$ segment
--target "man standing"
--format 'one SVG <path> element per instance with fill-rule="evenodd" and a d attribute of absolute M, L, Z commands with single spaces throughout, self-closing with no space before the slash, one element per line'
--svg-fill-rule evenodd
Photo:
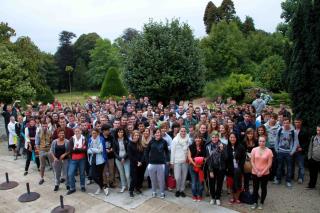
<path fill-rule="evenodd" d="M 264 100 L 260 97 L 260 94 L 256 94 L 256 98 L 252 103 L 252 105 L 255 109 L 256 110 L 256 114 L 260 115 L 263 109 L 265 108 L 266 104 Z"/>

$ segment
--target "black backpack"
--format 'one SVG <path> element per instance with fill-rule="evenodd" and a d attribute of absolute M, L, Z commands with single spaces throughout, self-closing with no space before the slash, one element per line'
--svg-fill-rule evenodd
<path fill-rule="evenodd" d="M 239 200 L 243 203 L 250 204 L 250 205 L 254 204 L 255 200 L 254 202 L 254 198 L 253 194 L 252 194 L 248 191 L 243 191 L 240 193 Z"/>

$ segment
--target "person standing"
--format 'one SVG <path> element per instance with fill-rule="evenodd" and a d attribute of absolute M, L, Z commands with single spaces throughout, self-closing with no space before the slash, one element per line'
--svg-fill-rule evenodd
<path fill-rule="evenodd" d="M 309 146 L 308 153 L 309 172 L 310 178 L 308 185 L 306 189 L 314 189 L 316 185 L 319 171 L 320 169 L 320 126 L 319 124 L 316 128 L 316 135 L 312 136 Z"/>
<path fill-rule="evenodd" d="M 87 145 L 87 141 L 85 137 L 82 134 L 80 127 L 75 127 L 74 131 L 75 135 L 71 137 L 70 144 L 70 151 L 71 157 L 68 170 L 68 175 L 70 187 L 70 189 L 67 193 L 68 196 L 76 191 L 75 184 L 75 174 L 78 169 L 79 169 L 80 177 L 80 183 L 81 191 L 84 192 L 86 191 L 85 186 L 85 167 L 86 161 Z"/>
<path fill-rule="evenodd" d="M 152 197 L 156 197 L 156 189 L 158 185 L 160 189 L 160 198 L 165 198 L 165 166 L 169 160 L 169 151 L 167 143 L 161 136 L 161 131 L 160 129 L 156 129 L 154 133 L 154 137 L 149 143 L 147 148 L 145 152 L 145 159 L 149 162 L 148 169 L 151 181 L 152 189 Z"/>
<path fill-rule="evenodd" d="M 115 179 L 115 160 L 114 162 L 115 157 L 113 149 L 114 138 L 111 133 L 111 125 L 107 124 L 103 124 L 101 128 L 101 136 L 104 138 L 105 142 L 107 157 L 108 161 L 105 165 L 104 172 L 103 171 L 104 184 L 106 188 L 112 188 L 114 187 Z"/>
<path fill-rule="evenodd" d="M 259 93 L 256 94 L 256 99 L 252 102 L 252 106 L 255 108 L 257 116 L 258 115 L 260 115 L 262 111 L 265 107 L 266 105 L 265 101 L 261 98 Z"/>
<path fill-rule="evenodd" d="M 258 140 L 259 146 L 255 148 L 252 149 L 251 153 L 252 175 L 253 183 L 253 187 L 254 205 L 250 208 L 254 209 L 258 208 L 259 210 L 263 210 L 263 206 L 267 193 L 267 186 L 269 178 L 268 176 L 272 165 L 272 160 L 273 156 L 272 151 L 268 148 L 266 146 L 266 137 L 264 136 L 260 136 Z M 258 206 L 258 198 L 259 196 L 258 191 L 261 186 L 260 204 Z"/>
<path fill-rule="evenodd" d="M 28 173 L 28 171 L 32 157 L 32 155 L 35 155 L 36 148 L 35 144 L 36 130 L 35 121 L 32 117 L 29 122 L 29 126 L 26 128 L 25 129 L 25 148 L 27 153 L 27 157 L 26 162 L 24 175 L 25 177 Z M 40 171 L 39 166 L 40 168 L 40 164 L 39 157 L 35 157 L 35 161 L 38 169 L 38 171 Z"/>
<path fill-rule="evenodd" d="M 67 174 L 68 166 L 69 158 L 68 160 L 69 148 L 69 141 L 65 138 L 65 134 L 63 129 L 57 129 L 58 134 L 58 138 L 52 141 L 50 152 L 53 159 L 53 164 L 52 164 L 54 172 L 54 177 L 55 175 L 54 182 L 55 186 L 54 189 L 55 192 L 59 190 L 59 185 L 65 181 L 61 181 L 61 176 L 62 170 L 64 170 L 64 174 Z M 69 190 L 68 182 L 67 180 L 66 185 L 67 190 Z"/>
<path fill-rule="evenodd" d="M 189 138 L 185 127 L 181 127 L 180 131 L 174 139 L 173 139 L 171 147 L 171 152 L 170 163 L 174 170 L 174 175 L 176 182 L 176 191 L 175 196 L 177 197 L 182 196 L 180 197 L 184 197 L 186 196 L 184 191 L 185 187 L 185 183 L 188 172 L 188 167 L 187 160 L 188 154 Z"/>
<path fill-rule="evenodd" d="M 36 134 L 35 141 L 36 147 L 39 151 L 40 167 L 40 178 L 39 185 L 42 185 L 44 182 L 44 174 L 46 162 L 47 158 L 48 158 L 50 166 L 51 168 L 52 164 L 52 158 L 49 152 L 51 147 L 52 137 L 52 132 L 48 129 L 48 125 L 46 121 L 43 121 L 39 130 Z"/>
<path fill-rule="evenodd" d="M 15 126 L 15 131 L 18 138 L 17 148 L 16 152 L 16 156 L 15 160 L 16 159 L 20 156 L 21 156 L 20 149 L 24 147 L 24 143 L 25 139 L 24 134 L 24 128 L 23 117 L 22 115 L 18 115 L 17 118 L 18 121 Z"/>

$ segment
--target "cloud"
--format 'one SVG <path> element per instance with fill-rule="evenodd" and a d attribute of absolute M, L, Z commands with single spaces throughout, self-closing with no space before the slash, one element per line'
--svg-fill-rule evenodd
<path fill-rule="evenodd" d="M 8 22 L 10 26 L 16 30 L 18 36 L 29 36 L 41 50 L 54 53 L 58 45 L 58 36 L 61 31 L 65 30 L 73 32 L 79 36 L 84 33 L 97 32 L 101 37 L 113 40 L 122 34 L 123 30 L 129 27 L 135 28 L 141 31 L 142 25 L 152 18 L 156 21 L 175 18 L 180 18 L 180 20 L 188 23 L 194 31 L 195 37 L 201 37 L 205 36 L 205 31 L 203 21 L 203 13 L 208 1 L 209 0 L 105 0 L 20 0 L 2 0 L 0 10 L 2 17 L 2 21 Z M 273 32 L 280 21 L 281 8 L 279 0 L 234 0 L 237 13 L 243 21 L 246 15 L 253 17 L 257 28 L 262 29 L 269 32 Z M 214 0 L 213 2 L 218 6 L 222 0 Z"/>

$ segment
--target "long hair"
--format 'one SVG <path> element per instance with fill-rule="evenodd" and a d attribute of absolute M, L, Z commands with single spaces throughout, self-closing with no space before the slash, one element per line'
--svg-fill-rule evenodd
<path fill-rule="evenodd" d="M 123 140 L 127 140 L 127 135 L 125 129 L 121 127 L 120 127 L 116 129 L 115 132 L 114 136 L 115 140 L 119 141 L 118 140 L 118 132 L 123 131 Z"/>
<path fill-rule="evenodd" d="M 245 133 L 245 137 L 243 143 L 243 144 L 249 146 L 248 142 L 249 144 L 249 141 L 248 134 L 251 133 L 253 134 L 253 139 L 252 137 L 253 144 L 255 143 L 256 139 L 256 137 L 255 132 L 253 128 L 248 128 Z"/>
<path fill-rule="evenodd" d="M 142 152 L 144 148 L 143 147 L 142 143 L 141 142 L 141 135 L 139 131 L 138 130 L 134 130 L 132 133 L 132 139 L 136 133 L 137 134 L 139 135 L 139 138 L 137 142 L 136 141 L 138 151 Z"/>

